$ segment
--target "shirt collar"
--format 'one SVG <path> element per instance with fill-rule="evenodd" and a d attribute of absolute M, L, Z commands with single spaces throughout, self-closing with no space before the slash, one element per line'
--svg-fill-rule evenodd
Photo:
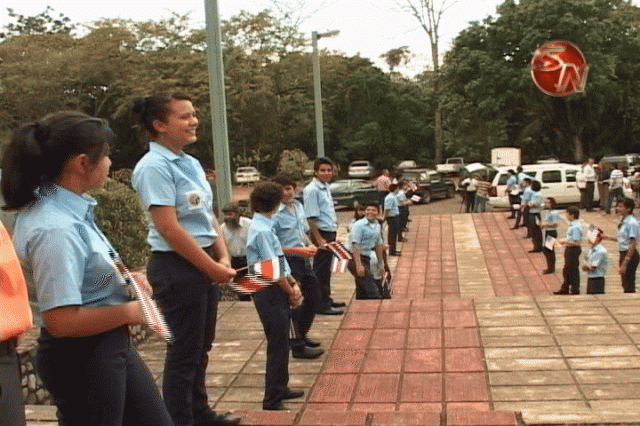
<path fill-rule="evenodd" d="M 40 198 L 50 197 L 55 198 L 56 202 L 76 217 L 83 220 L 88 216 L 93 218 L 93 208 L 97 205 L 97 201 L 92 197 L 86 194 L 77 194 L 67 189 L 56 184 L 52 184 L 40 188 Z"/>
<path fill-rule="evenodd" d="M 329 184 L 323 182 L 316 177 L 314 177 L 313 180 L 317 186 L 323 189 L 325 189 L 329 188 Z"/>
<path fill-rule="evenodd" d="M 150 142 L 149 147 L 151 152 L 153 152 L 169 160 L 170 161 L 174 161 L 182 159 L 184 155 L 183 151 L 180 151 L 180 154 L 176 154 L 171 150 L 163 145 L 157 142 Z"/>
<path fill-rule="evenodd" d="M 256 222 L 257 224 L 261 223 L 265 224 L 270 227 L 272 227 L 275 223 L 272 217 L 268 217 L 264 215 L 261 213 L 255 213 L 252 220 Z"/>

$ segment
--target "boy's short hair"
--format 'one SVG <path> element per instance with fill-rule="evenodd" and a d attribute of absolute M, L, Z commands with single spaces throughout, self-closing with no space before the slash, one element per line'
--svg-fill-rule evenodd
<path fill-rule="evenodd" d="M 535 191 L 540 191 L 541 187 L 541 185 L 539 181 L 536 180 L 532 182 L 532 190 Z"/>
<path fill-rule="evenodd" d="M 549 200 L 549 204 L 551 208 L 556 208 L 557 204 L 556 199 L 553 197 L 548 197 L 547 200 Z"/>
<path fill-rule="evenodd" d="M 259 213 L 268 213 L 274 211 L 275 209 L 281 202 L 283 193 L 283 189 L 281 185 L 277 183 L 268 181 L 269 182 L 258 183 L 251 193 L 250 196 L 251 205 L 254 212 Z"/>
<path fill-rule="evenodd" d="M 380 207 L 379 203 L 375 202 L 369 202 L 371 203 L 366 203 L 364 206 L 364 208 L 371 207 L 375 207 L 378 211 L 378 212 L 380 211 Z"/>
<path fill-rule="evenodd" d="M 281 185 L 282 187 L 289 186 L 297 187 L 296 183 L 293 179 L 286 175 L 282 174 L 277 174 L 272 180 L 272 181 Z"/>
<path fill-rule="evenodd" d="M 627 197 L 624 197 L 617 201 L 618 205 L 620 203 L 622 203 L 624 207 L 631 210 L 632 212 L 635 207 L 635 201 Z"/>
<path fill-rule="evenodd" d="M 577 219 L 579 218 L 580 214 L 579 208 L 575 206 L 568 206 L 566 210 L 567 212 Z"/>
<path fill-rule="evenodd" d="M 398 184 L 396 183 L 391 183 L 389 187 L 389 191 L 391 192 L 395 191 L 398 187 Z"/>
<path fill-rule="evenodd" d="M 323 164 L 327 164 L 331 166 L 333 169 L 334 165 L 334 164 L 332 160 L 327 157 L 318 157 L 314 162 L 314 171 L 318 171 L 320 166 Z"/>

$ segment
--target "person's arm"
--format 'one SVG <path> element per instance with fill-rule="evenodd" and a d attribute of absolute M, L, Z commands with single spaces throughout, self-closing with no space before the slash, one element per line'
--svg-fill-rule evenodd
<path fill-rule="evenodd" d="M 235 271 L 229 267 L 214 260 L 200 247 L 195 239 L 179 224 L 174 206 L 150 206 L 149 211 L 150 215 L 159 233 L 173 249 L 176 253 L 188 261 L 215 281 L 222 283 L 228 283 L 235 275 Z M 218 238 L 214 244 L 217 251 L 220 245 L 224 246 L 224 242 L 222 238 Z M 226 253 L 226 246 L 223 251 Z"/>
<path fill-rule="evenodd" d="M 358 243 L 353 243 L 352 248 L 353 246 L 353 251 L 352 255 L 355 266 L 356 274 L 359 277 L 363 277 L 365 274 L 365 268 L 362 262 L 361 256 L 361 252 Z"/>
<path fill-rule="evenodd" d="M 282 247 L 283 253 L 291 255 L 297 255 L 306 258 L 312 258 L 316 253 L 318 249 L 314 244 L 309 246 L 301 247 Z"/>
<path fill-rule="evenodd" d="M 390 274 L 390 268 L 389 268 L 387 256 L 384 244 L 380 243 L 381 244 L 376 245 L 375 249 L 379 262 L 378 261 L 381 271 L 389 272 Z M 379 261 L 382 260 L 382 262 Z"/>
<path fill-rule="evenodd" d="M 319 219 L 314 217 L 308 218 L 309 230 L 309 235 L 312 241 L 318 248 L 322 248 L 326 244 L 326 240 L 321 236 L 318 226 Z"/>
<path fill-rule="evenodd" d="M 47 330 L 55 337 L 84 337 L 94 335 L 108 331 L 124 325 L 128 325 L 143 324 L 143 319 L 141 306 L 139 301 L 134 301 L 118 305 L 94 307 L 75 306 L 64 306 L 48 310 L 42 313 L 42 317 Z"/>
<path fill-rule="evenodd" d="M 213 244 L 214 250 L 218 258 L 217 262 L 227 267 L 227 268 L 231 268 L 231 262 L 229 254 L 224 240 L 221 227 L 217 219 L 213 217 L 212 223 L 218 237 L 216 239 Z"/>

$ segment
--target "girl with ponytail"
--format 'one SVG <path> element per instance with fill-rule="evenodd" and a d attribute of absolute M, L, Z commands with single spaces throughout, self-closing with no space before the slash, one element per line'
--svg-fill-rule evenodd
<path fill-rule="evenodd" d="M 103 186 L 110 168 L 109 146 L 116 138 L 106 122 L 79 112 L 59 112 L 19 128 L 14 134 L 2 158 L 2 191 L 6 204 L 5 209 L 17 210 L 13 241 L 28 282 L 35 291 L 42 324 L 36 361 L 37 371 L 57 406 L 59 422 L 65 426 L 82 425 L 173 425 L 151 375 L 129 340 L 128 325 L 143 323 L 140 302 L 130 300 L 125 284 L 113 261 L 114 249 L 94 222 L 92 211 L 97 202 L 84 192 Z M 137 274 L 136 279 L 144 284 L 144 277 Z"/>

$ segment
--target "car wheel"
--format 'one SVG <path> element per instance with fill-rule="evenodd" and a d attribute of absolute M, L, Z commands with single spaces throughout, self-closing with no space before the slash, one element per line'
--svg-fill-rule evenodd
<path fill-rule="evenodd" d="M 455 194 L 455 192 L 454 188 L 450 187 L 447 190 L 447 198 L 453 198 Z"/>
<path fill-rule="evenodd" d="M 429 191 L 425 191 L 423 197 L 424 203 L 427 204 L 431 202 L 432 196 L 431 192 Z"/>

